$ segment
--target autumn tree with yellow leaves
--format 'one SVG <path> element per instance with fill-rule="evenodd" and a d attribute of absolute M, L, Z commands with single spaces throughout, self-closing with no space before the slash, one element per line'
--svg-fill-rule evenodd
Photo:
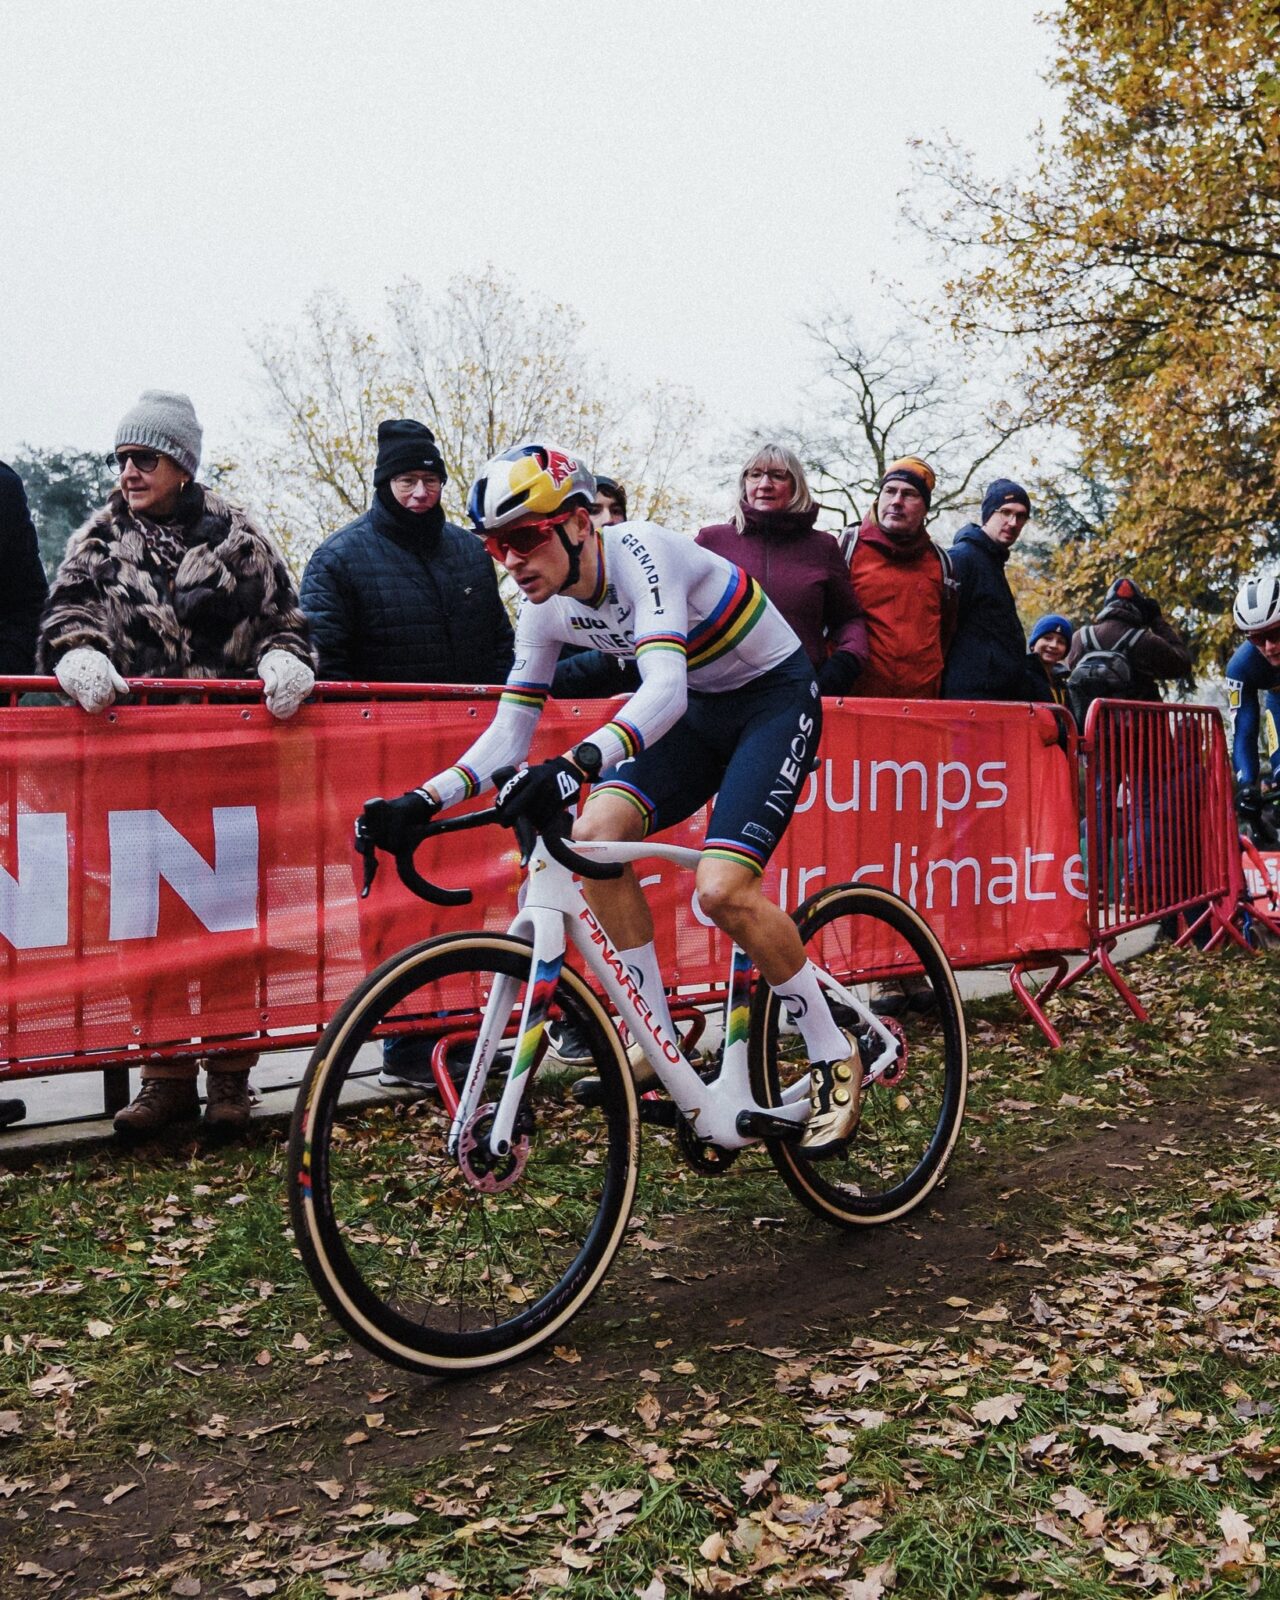
<path fill-rule="evenodd" d="M 1052 71 L 1066 104 L 1060 131 L 1041 134 L 1034 172 L 993 186 L 978 179 L 968 158 L 953 147 L 925 151 L 924 167 L 946 187 L 947 205 L 927 226 L 962 266 L 946 287 L 956 327 L 963 334 L 1008 336 L 1026 353 L 1023 380 L 1040 417 L 1071 430 L 1080 445 L 1080 481 L 1105 487 L 1106 520 L 1066 516 L 1057 574 L 1065 602 L 1085 614 L 1118 569 L 1130 571 L 1190 623 L 1199 642 L 1221 657 L 1229 642 L 1229 603 L 1240 575 L 1280 559 L 1280 9 L 1273 0 L 1067 0 L 1054 18 L 1061 49 Z"/>

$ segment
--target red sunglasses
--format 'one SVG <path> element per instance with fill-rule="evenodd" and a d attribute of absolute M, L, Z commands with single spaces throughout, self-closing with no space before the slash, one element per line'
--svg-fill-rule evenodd
<path fill-rule="evenodd" d="M 522 557 L 528 556 L 550 540 L 556 530 L 564 524 L 572 513 L 568 512 L 549 518 L 525 522 L 484 536 L 483 543 L 488 554 L 496 561 L 503 561 L 510 550 Z"/>
<path fill-rule="evenodd" d="M 1248 632 L 1245 637 L 1255 645 L 1280 641 L 1280 623 L 1274 623 L 1264 629 Z"/>

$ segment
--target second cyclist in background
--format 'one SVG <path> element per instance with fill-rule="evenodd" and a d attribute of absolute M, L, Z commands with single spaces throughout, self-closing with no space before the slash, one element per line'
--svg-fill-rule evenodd
<path fill-rule="evenodd" d="M 792 919 L 762 892 L 761 876 L 790 819 L 821 734 L 821 703 L 811 666 L 797 637 L 752 578 L 721 557 L 648 521 L 593 527 L 596 480 L 572 455 L 544 444 L 528 443 L 490 460 L 471 490 L 468 511 L 488 550 L 522 590 L 513 667 L 493 722 L 452 766 L 366 817 L 372 843 L 395 854 L 414 849 L 437 811 L 484 791 L 495 772 L 525 759 L 563 644 L 583 644 L 638 664 L 642 685 L 608 722 L 567 753 L 522 770 L 504 785 L 496 802 L 506 822 L 523 817 L 544 828 L 602 774 L 573 830 L 577 840 L 639 840 L 688 818 L 715 797 L 695 882 L 703 912 L 742 949 L 782 1000 L 802 1037 L 810 1064 L 810 1114 L 801 1146 L 810 1157 L 838 1152 L 857 1127 L 862 1071 L 852 1040 L 837 1026 Z M 651 913 L 631 867 L 618 880 L 584 883 L 584 894 L 649 1006 L 656 1042 L 676 1040 L 657 961 Z"/>
<path fill-rule="evenodd" d="M 1249 577 L 1240 585 L 1233 607 L 1233 621 L 1246 640 L 1233 655 L 1227 667 L 1227 685 L 1233 721 L 1233 758 L 1236 814 L 1241 829 L 1263 846 L 1280 843 L 1280 772 L 1276 752 L 1280 744 L 1280 581 L 1273 577 Z M 1260 733 L 1268 762 L 1269 787 L 1264 793 L 1260 780 L 1259 741 Z"/>

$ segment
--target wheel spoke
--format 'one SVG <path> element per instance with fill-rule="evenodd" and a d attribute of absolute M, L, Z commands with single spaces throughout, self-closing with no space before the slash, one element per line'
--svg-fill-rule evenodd
<path fill-rule="evenodd" d="M 892 1083 L 879 1076 L 864 1084 L 858 1129 L 843 1152 L 814 1162 L 795 1145 L 773 1144 L 769 1150 L 785 1180 L 804 1205 L 830 1220 L 851 1226 L 887 1220 L 916 1206 L 937 1182 L 951 1150 L 963 1111 L 966 1065 L 963 1020 L 951 971 L 925 924 L 909 906 L 882 891 L 857 886 L 818 896 L 797 915 L 808 954 L 858 1005 L 832 1003 L 837 1022 L 858 1041 L 864 1074 L 884 1053 L 883 1030 L 895 1036 L 898 1054 L 889 1069 Z M 757 988 L 753 1011 L 753 1085 L 764 1104 L 781 1104 L 789 1088 L 802 1082 L 809 1066 L 799 1035 L 779 1036 L 780 1005 L 765 985 Z M 861 1010 L 868 1007 L 883 1023 L 873 1027 Z"/>
<path fill-rule="evenodd" d="M 620 1072 L 615 1048 L 575 974 L 563 976 L 554 1002 L 589 1038 L 608 1091 L 603 1107 L 578 1107 L 555 1081 L 536 1074 L 525 1086 L 525 1110 L 509 1155 L 489 1156 L 487 1126 L 505 1083 L 510 1056 L 505 1050 L 482 1086 L 457 1155 L 446 1152 L 449 1119 L 432 1088 L 414 1105 L 338 1104 L 360 1049 L 411 1015 L 420 1026 L 423 1060 L 444 1032 L 475 1035 L 484 1001 L 499 981 L 510 991 L 509 1014 L 518 1016 L 528 982 L 529 951 L 520 941 L 447 935 L 379 970 L 336 1018 L 313 1059 L 301 1099 L 308 1100 L 312 1075 L 319 1076 L 319 1104 L 309 1123 L 298 1115 L 290 1148 L 293 1216 L 304 1261 L 323 1299 L 350 1333 L 377 1353 L 400 1364 L 445 1370 L 495 1364 L 508 1350 L 552 1333 L 586 1300 L 621 1241 L 635 1182 L 634 1094 Z M 316 1203 L 307 1205 L 299 1173 L 310 1170 Z"/>

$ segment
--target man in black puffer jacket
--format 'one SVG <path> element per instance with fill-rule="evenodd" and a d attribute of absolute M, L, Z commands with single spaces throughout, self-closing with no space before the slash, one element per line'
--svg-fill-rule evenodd
<path fill-rule="evenodd" d="M 1012 480 L 1000 479 L 991 484 L 983 497 L 981 525 L 970 522 L 955 535 L 949 555 L 959 587 L 957 626 L 943 672 L 942 697 L 950 700 L 1041 701 L 1051 699 L 1047 683 L 1037 681 L 1028 670 L 1026 638 L 1004 568 L 1030 514 L 1030 502 L 1026 490 Z"/>
<path fill-rule="evenodd" d="M 513 628 L 500 598 L 494 566 L 476 536 L 446 521 L 439 499 L 448 475 L 432 432 L 418 421 L 400 419 L 379 423 L 373 501 L 367 513 L 329 537 L 310 558 L 302 581 L 301 605 L 310 622 L 322 680 L 487 684 L 504 683 L 513 658 Z"/>
<path fill-rule="evenodd" d="M 310 622 L 321 679 L 480 685 L 505 683 L 513 658 L 513 629 L 499 593 L 495 567 L 478 537 L 445 520 L 440 501 L 447 472 L 432 432 L 419 421 L 399 419 L 379 423 L 373 502 L 364 515 L 329 537 L 310 558 L 301 585 L 301 605 Z M 434 1084 L 429 1045 L 409 1037 L 385 1040 L 382 1085 L 431 1089 Z"/>

